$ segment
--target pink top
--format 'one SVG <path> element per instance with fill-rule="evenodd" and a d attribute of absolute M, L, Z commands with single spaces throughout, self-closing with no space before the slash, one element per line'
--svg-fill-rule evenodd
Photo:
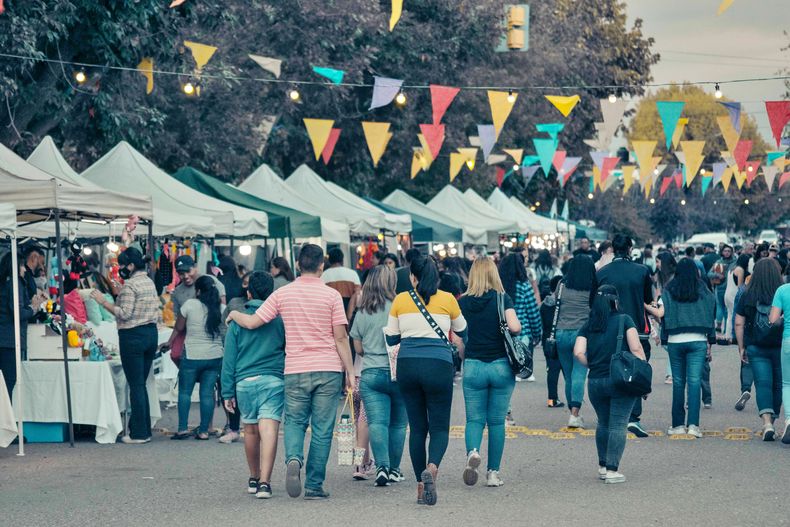
<path fill-rule="evenodd" d="M 266 324 L 279 315 L 284 323 L 286 335 L 286 345 L 285 374 L 316 372 L 343 372 L 343 366 L 339 356 L 334 338 L 333 327 L 348 324 L 341 295 L 335 290 L 325 285 L 319 277 L 298 277 L 294 282 L 275 290 L 256 313 Z"/>

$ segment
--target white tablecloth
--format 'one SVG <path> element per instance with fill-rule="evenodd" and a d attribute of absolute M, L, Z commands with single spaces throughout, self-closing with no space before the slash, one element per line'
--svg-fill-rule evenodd
<path fill-rule="evenodd" d="M 15 415 L 11 404 L 3 374 L 0 371 L 0 448 L 8 447 L 17 435 L 17 427 Z"/>
<path fill-rule="evenodd" d="M 73 419 L 74 424 L 96 425 L 96 442 L 106 444 L 115 443 L 118 435 L 123 428 L 110 366 L 107 362 L 87 362 L 71 361 L 69 365 Z M 24 411 L 22 419 L 27 422 L 47 422 L 68 423 L 68 416 L 66 397 L 64 367 L 63 362 L 36 361 L 22 361 Z M 18 400 L 20 384 L 16 383 L 14 400 Z"/>
<path fill-rule="evenodd" d="M 130 410 L 130 406 L 128 385 L 126 377 L 123 371 L 121 360 L 108 361 L 113 379 L 118 406 L 122 413 Z M 161 411 L 159 403 L 159 398 L 153 366 L 146 381 L 146 386 L 148 394 L 151 425 L 154 426 L 161 417 Z"/>

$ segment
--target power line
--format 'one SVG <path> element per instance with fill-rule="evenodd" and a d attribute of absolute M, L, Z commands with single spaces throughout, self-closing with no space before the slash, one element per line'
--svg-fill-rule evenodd
<path fill-rule="evenodd" d="M 719 58 L 748 60 L 766 62 L 773 62 L 788 65 L 788 59 L 781 59 L 763 58 L 734 55 L 730 55 L 710 53 L 694 52 L 671 50 L 659 50 L 660 54 L 666 53 L 684 55 L 702 56 Z"/>

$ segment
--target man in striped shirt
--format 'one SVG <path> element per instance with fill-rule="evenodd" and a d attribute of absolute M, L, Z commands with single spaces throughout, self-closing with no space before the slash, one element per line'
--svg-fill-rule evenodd
<path fill-rule="evenodd" d="M 275 291 L 252 316 L 233 311 L 227 319 L 247 329 L 254 329 L 280 316 L 284 323 L 286 335 L 285 384 L 285 416 L 284 439 L 287 465 L 286 490 L 292 498 L 302 494 L 301 468 L 304 464 L 304 440 L 308 421 L 312 429 L 309 454 L 306 465 L 305 499 L 325 499 L 330 497 L 323 487 L 332 440 L 338 399 L 343 385 L 344 371 L 346 389 L 352 391 L 354 383 L 354 372 L 347 328 L 348 322 L 340 293 L 324 284 L 321 278 L 324 262 L 323 250 L 317 245 L 307 244 L 301 250 L 297 261 L 301 276 L 291 283 Z"/>

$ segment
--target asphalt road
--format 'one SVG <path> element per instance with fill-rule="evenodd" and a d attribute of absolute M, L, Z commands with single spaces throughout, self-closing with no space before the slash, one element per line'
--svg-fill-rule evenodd
<path fill-rule="evenodd" d="M 25 458 L 16 457 L 14 447 L 0 451 L 0 526 L 79 525 L 217 525 L 229 522 L 238 525 L 359 525 L 470 524 L 603 525 L 610 522 L 659 525 L 790 525 L 790 511 L 786 503 L 790 447 L 761 441 L 757 436 L 726 429 L 744 427 L 756 432 L 760 425 L 753 398 L 742 413 L 732 409 L 739 392 L 738 365 L 735 348 L 715 347 L 712 373 L 714 408 L 702 412 L 702 428 L 715 435 L 699 440 L 670 440 L 667 436 L 628 440 L 621 468 L 629 480 L 623 485 L 604 485 L 596 479 L 595 438 L 578 434 L 526 435 L 541 428 L 556 433 L 567 424 L 567 410 L 546 408 L 545 374 L 539 371 L 537 383 L 518 383 L 513 399 L 513 409 L 518 428 L 511 430 L 504 455 L 502 476 L 506 483 L 502 488 L 466 487 L 460 478 L 465 459 L 463 434 L 453 434 L 439 477 L 439 503 L 436 507 L 417 506 L 411 470 L 406 481 L 388 488 L 374 488 L 372 482 L 353 482 L 349 467 L 337 467 L 333 450 L 326 485 L 332 496 L 329 501 L 313 502 L 289 498 L 285 492 L 282 442 L 273 479 L 274 499 L 258 500 L 245 494 L 247 473 L 241 444 L 225 445 L 191 440 L 175 442 L 158 432 L 151 444 L 139 446 L 98 445 L 86 437 L 73 449 L 61 444 L 30 444 Z M 653 360 L 655 378 L 654 391 L 645 406 L 644 423 L 648 429 L 665 432 L 670 423 L 671 387 L 662 383 L 667 359 L 664 351 L 656 349 Z M 459 386 L 456 390 L 453 412 L 453 426 L 464 425 L 463 397 Z M 168 408 L 159 426 L 173 429 L 176 411 Z M 595 414 L 588 405 L 581 411 L 592 431 Z M 406 456 L 402 467 L 411 467 Z"/>

